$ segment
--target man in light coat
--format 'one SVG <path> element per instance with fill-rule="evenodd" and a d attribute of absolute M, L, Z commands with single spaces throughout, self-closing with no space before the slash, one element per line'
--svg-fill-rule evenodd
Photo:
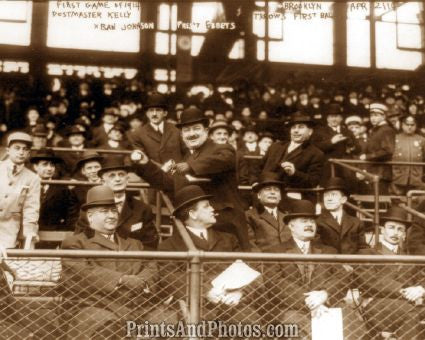
<path fill-rule="evenodd" d="M 36 174 L 25 167 L 25 163 L 30 155 L 30 150 L 32 143 L 31 135 L 21 132 L 15 132 L 10 134 L 7 140 L 7 159 L 0 162 L 0 246 L 6 248 L 16 248 L 19 235 L 26 239 L 37 239 L 40 202 L 40 179 Z"/>

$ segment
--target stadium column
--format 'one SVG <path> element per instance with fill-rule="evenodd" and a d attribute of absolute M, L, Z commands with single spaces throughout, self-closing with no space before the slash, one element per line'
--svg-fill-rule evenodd
<path fill-rule="evenodd" d="M 35 88 L 42 92 L 43 87 L 40 83 L 45 77 L 46 71 L 47 41 L 48 15 L 49 1 L 33 1 L 31 36 L 30 51 L 30 59 L 29 63 L 30 67 L 29 71 L 37 85 Z"/>
<path fill-rule="evenodd" d="M 334 38 L 334 66 L 343 68 L 347 66 L 347 2 L 334 2 L 334 11 L 333 15 L 334 25 L 334 32 L 333 30 Z"/>
<path fill-rule="evenodd" d="M 191 42 L 191 30 L 185 30 L 179 27 L 177 29 L 176 63 L 176 83 L 188 82 L 192 81 L 193 74 L 192 69 Z M 191 23 L 192 3 L 190 2 L 179 2 L 178 5 L 177 18 L 178 22 Z"/>
<path fill-rule="evenodd" d="M 140 52 L 141 56 L 139 66 L 140 68 L 140 72 L 149 78 L 153 78 L 153 68 L 152 62 L 155 58 L 155 34 L 156 30 L 140 30 Z M 141 5 L 141 15 L 140 22 L 154 22 L 156 27 L 158 24 L 158 3 L 153 1 L 140 1 Z"/>

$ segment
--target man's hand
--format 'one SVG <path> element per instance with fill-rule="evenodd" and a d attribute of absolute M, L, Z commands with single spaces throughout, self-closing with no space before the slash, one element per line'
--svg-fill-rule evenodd
<path fill-rule="evenodd" d="M 183 174 L 189 172 L 190 168 L 188 163 L 186 162 L 180 162 L 175 165 L 176 169 L 176 172 L 180 173 L 178 174 Z"/>
<path fill-rule="evenodd" d="M 403 296 L 403 297 L 409 301 L 414 302 L 419 299 L 423 297 L 425 293 L 425 289 L 421 286 L 413 286 L 415 287 L 410 287 L 403 289 L 400 291 Z"/>
<path fill-rule="evenodd" d="M 338 143 L 347 139 L 347 137 L 341 134 L 336 134 L 336 135 L 332 137 L 331 142 L 333 144 L 334 144 Z"/>
<path fill-rule="evenodd" d="M 281 166 L 287 175 L 290 176 L 294 175 L 295 171 L 295 167 L 293 163 L 289 162 L 283 162 L 282 161 Z"/>
<path fill-rule="evenodd" d="M 118 285 L 119 286 L 124 286 L 131 290 L 136 292 L 139 293 L 143 292 L 144 293 L 150 293 L 149 287 L 144 279 L 136 275 L 122 275 L 120 279 Z"/>
<path fill-rule="evenodd" d="M 359 159 L 364 161 L 365 159 L 366 161 L 366 154 L 361 154 L 359 157 Z"/>
<path fill-rule="evenodd" d="M 161 170 L 165 172 L 165 173 L 169 173 L 169 171 L 172 175 L 174 173 L 176 168 L 175 167 L 176 165 L 174 160 L 172 159 L 170 159 L 170 160 L 166 162 L 162 165 Z"/>
<path fill-rule="evenodd" d="M 140 150 L 135 150 L 131 153 L 130 157 L 131 161 L 137 164 L 141 164 L 143 165 L 148 163 L 149 159 L 146 155 L 145 153 Z"/>
<path fill-rule="evenodd" d="M 303 294 L 306 296 L 305 300 L 306 304 L 310 310 L 316 309 L 318 307 L 322 305 L 327 301 L 328 297 L 328 293 L 324 290 L 319 290 L 321 291 L 313 291 Z"/>

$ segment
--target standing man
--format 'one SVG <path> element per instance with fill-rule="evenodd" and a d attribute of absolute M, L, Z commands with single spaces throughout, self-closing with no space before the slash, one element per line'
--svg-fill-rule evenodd
<path fill-rule="evenodd" d="M 336 177 L 332 177 L 324 184 L 323 200 L 324 208 L 317 220 L 318 233 L 323 244 L 330 246 L 338 250 L 338 253 L 345 254 L 356 254 L 362 248 L 366 248 L 363 224 L 358 218 L 350 215 L 344 209 L 344 205 L 347 200 L 348 195 L 345 183 L 343 179 Z"/>
<path fill-rule="evenodd" d="M 7 140 L 7 159 L 0 162 L 0 172 L 1 176 L 0 185 L 0 245 L 5 248 L 15 248 L 17 243 L 20 232 L 25 240 L 32 238 L 38 239 L 38 226 L 40 203 L 40 180 L 37 175 L 25 167 L 25 162 L 29 159 L 32 142 L 31 136 L 22 132 L 15 132 L 10 134 Z"/>
<path fill-rule="evenodd" d="M 318 185 L 323 175 L 323 168 L 325 159 L 323 152 L 310 142 L 310 138 L 313 132 L 313 122 L 311 118 L 300 112 L 296 112 L 292 117 L 290 123 L 290 142 L 277 142 L 272 145 L 266 155 L 263 171 L 275 172 L 279 175 L 279 179 L 283 182 L 285 187 L 294 188 L 312 188 Z"/>
<path fill-rule="evenodd" d="M 366 152 L 360 156 L 360 160 L 380 162 L 391 161 L 394 152 L 395 136 L 396 132 L 388 123 L 386 120 L 386 114 L 388 110 L 386 105 L 379 103 L 372 103 L 369 108 L 370 116 L 370 121 L 373 126 L 368 137 L 366 148 Z M 380 188 L 381 194 L 387 194 L 391 180 L 391 166 L 381 165 L 371 165 L 367 167 L 368 171 L 379 176 L 380 176 Z"/>
<path fill-rule="evenodd" d="M 129 178 L 129 167 L 124 162 L 123 157 L 117 156 L 110 156 L 103 161 L 102 167 L 98 174 L 104 184 L 110 188 L 113 192 L 119 215 L 117 231 L 124 238 L 130 237 L 141 241 L 145 247 L 150 250 L 156 250 L 159 240 L 159 236 L 154 224 L 154 217 L 151 207 L 140 200 L 136 199 L 133 195 L 129 195 L 126 191 Z M 76 233 L 83 231 L 88 225 L 87 215 L 82 212 L 76 226 Z"/>
<path fill-rule="evenodd" d="M 41 230 L 54 230 L 73 231 L 75 223 L 78 217 L 79 211 L 75 196 L 71 192 L 66 186 L 43 184 L 41 186 L 39 224 Z M 49 150 L 41 149 L 36 152 L 30 160 L 36 173 L 41 180 L 52 180 L 55 176 L 57 164 L 63 161 Z"/>
<path fill-rule="evenodd" d="M 235 169 L 236 161 L 235 151 L 232 146 L 225 144 L 218 145 L 208 138 L 208 120 L 198 108 L 190 107 L 181 114 L 181 121 L 177 126 L 181 131 L 182 139 L 189 150 L 182 162 L 176 163 L 173 176 L 165 174 L 140 151 L 133 152 L 132 159 L 140 164 L 135 167 L 137 173 L 153 185 L 167 189 L 169 185 L 174 186 L 175 192 L 189 184 L 198 184 L 207 194 L 215 196 L 210 200 L 218 215 L 217 220 L 220 225 L 234 225 L 239 241 L 244 250 L 250 249 L 246 223 L 240 197 L 237 188 L 236 173 Z"/>
<path fill-rule="evenodd" d="M 134 148 L 143 150 L 151 160 L 158 165 L 161 166 L 166 162 L 172 159 L 176 162 L 180 162 L 183 157 L 183 147 L 179 130 L 172 124 L 165 121 L 168 113 L 167 111 L 168 107 L 164 97 L 158 93 L 153 93 L 148 99 L 147 105 L 145 106 L 148 123 L 144 125 L 131 134 L 130 138 L 133 144 Z"/>
<path fill-rule="evenodd" d="M 425 159 L 425 139 L 423 136 L 416 133 L 417 124 L 414 116 L 411 115 L 403 117 L 401 125 L 402 132 L 397 134 L 395 138 L 395 148 L 392 160 L 394 161 L 415 162 L 423 162 Z M 425 184 L 422 180 L 423 174 L 423 166 L 408 166 L 392 165 L 392 180 L 391 191 L 397 195 L 405 195 L 410 190 L 425 190 Z"/>
<path fill-rule="evenodd" d="M 114 125 L 118 121 L 119 117 L 119 112 L 118 108 L 114 107 L 109 107 L 104 110 L 102 118 L 102 125 L 99 126 L 93 129 L 93 136 L 90 145 L 94 147 L 97 147 L 102 144 L 106 144 L 108 141 L 108 134 Z"/>

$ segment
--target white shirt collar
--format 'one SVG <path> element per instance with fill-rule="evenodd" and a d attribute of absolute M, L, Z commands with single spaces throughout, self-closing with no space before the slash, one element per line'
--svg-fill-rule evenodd
<path fill-rule="evenodd" d="M 297 143 L 293 141 L 291 141 L 288 147 L 288 153 L 291 152 L 301 145 L 303 144 L 301 143 Z"/>
<path fill-rule="evenodd" d="M 25 164 L 24 163 L 20 164 L 17 164 L 13 163 L 9 158 L 5 161 L 7 162 L 7 166 L 8 172 L 9 170 L 11 175 L 13 171 L 13 167 L 16 166 L 17 170 L 17 174 L 15 175 L 19 175 L 25 166 Z"/>
<path fill-rule="evenodd" d="M 112 147 L 113 148 L 118 148 L 119 146 L 119 142 L 111 140 L 108 140 L 108 145 Z"/>
<path fill-rule="evenodd" d="M 307 254 L 309 252 L 310 246 L 310 241 L 302 241 L 295 238 L 293 238 L 298 247 L 301 251 L 303 254 Z"/>
<path fill-rule="evenodd" d="M 100 235 L 109 240 L 110 240 L 110 241 L 115 243 L 115 238 L 114 234 L 107 234 L 99 233 Z"/>
<path fill-rule="evenodd" d="M 126 196 L 125 194 L 120 197 L 114 196 L 114 199 L 115 203 L 123 203 L 125 200 Z"/>
<path fill-rule="evenodd" d="M 245 144 L 247 148 L 250 152 L 254 152 L 255 151 L 257 146 L 257 142 L 249 142 L 251 143 L 246 142 Z"/>
<path fill-rule="evenodd" d="M 264 206 L 264 207 L 268 213 L 275 217 L 276 219 L 278 215 L 277 212 L 277 207 L 273 208 L 271 208 Z"/>
<path fill-rule="evenodd" d="M 164 129 L 164 121 L 163 121 L 158 125 L 151 123 L 150 124 L 156 132 L 157 131 L 158 131 L 162 133 L 163 135 Z"/>
<path fill-rule="evenodd" d="M 330 211 L 330 214 L 337 220 L 340 225 L 342 221 L 342 210 L 338 210 L 340 211 Z"/>
<path fill-rule="evenodd" d="M 71 146 L 72 149 L 77 150 L 83 150 L 84 148 L 84 144 L 82 144 L 78 146 Z"/>
<path fill-rule="evenodd" d="M 208 233 L 207 229 L 203 229 L 195 228 L 187 226 L 186 227 L 187 229 L 200 238 L 205 238 L 205 240 L 208 240 Z"/>
<path fill-rule="evenodd" d="M 394 245 L 388 242 L 383 239 L 381 239 L 381 241 L 382 245 L 383 245 L 389 249 L 395 254 L 397 254 L 399 245 Z"/>

